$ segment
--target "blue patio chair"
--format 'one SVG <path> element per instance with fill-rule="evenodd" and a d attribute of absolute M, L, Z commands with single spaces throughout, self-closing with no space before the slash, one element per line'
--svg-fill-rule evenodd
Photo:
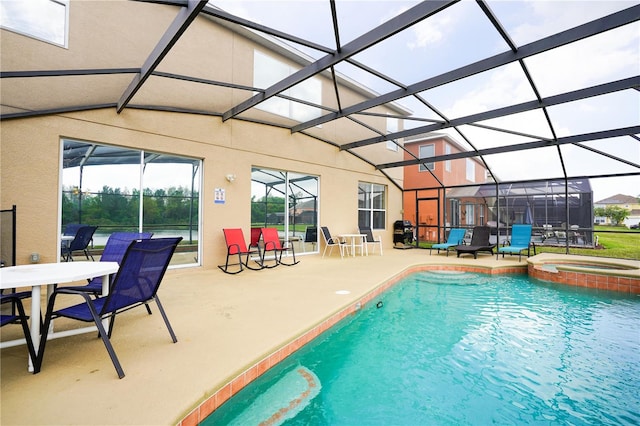
<path fill-rule="evenodd" d="M 503 259 L 505 253 L 514 254 L 519 254 L 519 261 L 521 261 L 522 252 L 527 249 L 527 257 L 530 257 L 530 247 L 533 246 L 535 256 L 536 253 L 535 244 L 531 242 L 532 232 L 532 225 L 528 224 L 514 224 L 512 227 L 512 235 L 509 244 L 498 248 L 498 253 L 502 253 Z"/>
<path fill-rule="evenodd" d="M 438 254 L 441 249 L 446 251 L 447 256 L 448 258 L 449 249 L 457 246 L 462 244 L 466 231 L 465 229 L 459 228 L 452 228 L 450 231 L 446 242 L 442 243 L 433 244 L 430 248 L 430 256 L 432 249 L 437 249 Z"/>
<path fill-rule="evenodd" d="M 27 320 L 28 318 L 26 314 L 22 303 L 22 299 L 30 296 L 30 292 L 23 292 L 17 293 L 0 294 L 0 304 L 11 303 L 13 306 L 11 314 L 0 314 L 0 326 L 2 327 L 9 324 L 16 323 L 20 323 L 22 327 L 28 350 L 29 355 L 34 365 L 35 365 L 37 359 L 29 327 Z M 13 312 L 13 308 L 17 309 L 17 313 Z"/>
<path fill-rule="evenodd" d="M 116 262 L 120 264 L 128 247 L 133 240 L 147 239 L 151 238 L 154 233 L 146 232 L 139 233 L 137 232 L 114 232 L 109 237 L 99 261 L 106 262 Z M 102 276 L 90 280 L 88 284 L 84 286 L 71 287 L 75 289 L 85 291 L 99 295 L 102 293 Z"/>
<path fill-rule="evenodd" d="M 96 226 L 81 226 L 77 231 L 73 240 L 66 246 L 61 246 L 61 255 L 65 261 L 73 261 L 73 252 L 78 251 L 82 251 L 88 259 L 94 260 L 92 255 L 88 252 L 88 247 L 93 237 L 93 235 L 98 227 Z"/>
<path fill-rule="evenodd" d="M 117 314 L 151 302 L 155 301 L 171 337 L 175 344 L 177 339 L 159 299 L 157 292 L 172 256 L 182 237 L 139 240 L 133 241 L 128 248 L 122 260 L 120 267 L 111 285 L 109 294 L 92 299 L 89 293 L 71 288 L 59 288 L 53 292 L 49 300 L 36 362 L 34 368 L 34 373 L 38 373 L 42 366 L 50 323 L 53 318 L 63 317 L 84 322 L 94 322 L 120 379 L 125 375 L 110 341 Z M 85 302 L 58 310 L 53 311 L 58 294 L 81 296 Z M 102 319 L 109 319 L 109 329 L 107 333 L 102 323 Z"/>

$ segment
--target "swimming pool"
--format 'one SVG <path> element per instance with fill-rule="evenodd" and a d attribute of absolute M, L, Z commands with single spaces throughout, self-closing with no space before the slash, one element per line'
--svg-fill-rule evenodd
<path fill-rule="evenodd" d="M 260 424 L 314 425 L 447 424 L 637 424 L 640 420 L 640 338 L 640 300 L 638 296 L 563 286 L 532 280 L 523 275 L 491 276 L 471 273 L 426 271 L 414 274 L 404 279 L 367 306 L 292 355 L 239 392 L 204 421 L 204 425 L 239 424 Z"/>

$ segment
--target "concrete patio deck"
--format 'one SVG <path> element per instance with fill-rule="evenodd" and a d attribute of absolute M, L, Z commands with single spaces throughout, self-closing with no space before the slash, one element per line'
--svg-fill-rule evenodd
<path fill-rule="evenodd" d="M 299 265 L 256 271 L 247 270 L 237 275 L 225 274 L 215 267 L 168 270 L 159 292 L 163 304 L 178 338 L 174 345 L 157 310 L 152 304 L 154 314 L 150 316 L 140 308 L 119 315 L 111 340 L 126 374 L 120 381 L 101 340 L 92 333 L 51 340 L 48 344 L 41 372 L 36 375 L 27 372 L 27 354 L 24 346 L 3 349 L 0 354 L 1 368 L 1 406 L 0 424 L 5 425 L 117 425 L 168 425 L 193 423 L 195 409 L 219 389 L 250 367 L 388 281 L 408 270 L 425 265 L 455 265 L 485 268 L 489 271 L 526 268 L 526 257 L 520 263 L 517 256 L 503 258 L 480 254 L 477 259 L 434 253 L 430 256 L 428 250 L 395 250 L 387 248 L 382 255 L 341 259 L 336 253 L 323 259 L 320 255 L 301 256 Z M 20 326 L 2 328 L 2 340 L 18 337 L 21 331 Z M 77 325 L 58 320 L 55 328 L 64 329 Z M 349 294 L 337 294 L 337 290 L 349 290 Z"/>

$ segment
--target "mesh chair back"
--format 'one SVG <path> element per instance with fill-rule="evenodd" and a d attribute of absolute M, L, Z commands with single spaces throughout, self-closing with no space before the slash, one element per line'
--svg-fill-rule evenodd
<path fill-rule="evenodd" d="M 153 234 L 149 232 L 144 232 L 140 233 L 134 232 L 114 232 L 109 237 L 103 251 L 100 261 L 114 261 L 120 263 L 128 247 L 133 240 L 143 239 L 147 239 L 151 238 Z"/>
<path fill-rule="evenodd" d="M 75 237 L 72 241 L 69 246 L 69 251 L 78 251 L 86 249 L 91 241 L 96 230 L 98 226 L 82 226 L 76 231 Z"/>
<path fill-rule="evenodd" d="M 512 227 L 511 246 L 528 246 L 530 242 L 531 238 L 532 230 L 532 225 L 528 224 L 514 224 Z"/>
<path fill-rule="evenodd" d="M 262 236 L 264 244 L 265 250 L 283 250 L 281 245 L 279 236 L 276 228 L 261 228 Z"/>
<path fill-rule="evenodd" d="M 251 228 L 250 243 L 250 247 L 258 247 L 261 235 L 261 228 Z"/>
<path fill-rule="evenodd" d="M 452 229 L 451 229 L 446 243 L 449 244 L 454 244 L 456 245 L 461 244 L 464 238 L 466 232 L 465 229 L 458 228 L 454 228 Z"/>
<path fill-rule="evenodd" d="M 248 252 L 243 232 L 241 228 L 226 228 L 228 229 L 223 229 L 223 231 L 229 255 L 242 253 L 246 253 Z"/>
<path fill-rule="evenodd" d="M 366 227 L 368 228 L 359 228 L 360 235 L 361 234 L 362 234 L 366 236 L 366 242 L 377 242 L 374 237 L 372 231 L 370 227 Z"/>
<path fill-rule="evenodd" d="M 122 260 L 120 267 L 111 286 L 110 291 L 102 308 L 102 315 L 142 302 L 149 300 L 154 297 L 156 293 L 173 254 L 182 237 L 175 238 L 165 238 L 138 240 L 131 242 Z"/>
<path fill-rule="evenodd" d="M 322 233 L 326 243 L 329 244 L 337 244 L 338 242 L 333 240 L 330 233 L 328 229 L 328 227 L 322 226 L 321 229 Z"/>

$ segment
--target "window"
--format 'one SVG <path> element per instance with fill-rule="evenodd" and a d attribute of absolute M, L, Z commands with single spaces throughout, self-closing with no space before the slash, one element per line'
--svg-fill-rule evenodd
<path fill-rule="evenodd" d="M 358 227 L 370 227 L 373 229 L 385 229 L 386 217 L 386 186 L 372 183 L 360 182 L 358 185 Z"/>
<path fill-rule="evenodd" d="M 432 143 L 428 145 L 421 145 L 419 148 L 419 157 L 420 159 L 433 157 L 435 154 L 435 147 Z M 419 163 L 419 171 L 434 170 L 435 166 L 433 162 L 426 163 Z"/>
<path fill-rule="evenodd" d="M 253 85 L 257 88 L 265 89 L 299 70 L 275 59 L 254 49 Z M 301 122 L 320 117 L 321 113 L 320 109 L 312 106 L 275 96 L 257 105 L 256 108 Z M 323 102 L 321 93 L 322 85 L 320 79 L 312 77 L 281 93 L 284 95 L 319 105 Z"/>
<path fill-rule="evenodd" d="M 6 29 L 28 36 L 58 45 L 63 46 L 67 46 L 68 16 L 68 2 L 65 0 L 30 0 L 26 1 L 4 1 L 0 2 L 0 26 Z"/>
<path fill-rule="evenodd" d="M 475 162 L 471 159 L 467 158 L 466 161 L 466 180 L 471 182 L 475 182 Z"/>
<path fill-rule="evenodd" d="M 170 264 L 193 264 L 199 261 L 199 197 L 201 160 L 185 157 L 99 144 L 83 141 L 62 139 L 61 231 L 69 224 L 84 224 L 98 226 L 94 239 L 94 246 L 103 246 L 112 232 L 152 232 L 155 237 L 183 237 L 180 256 L 174 255 Z"/>
<path fill-rule="evenodd" d="M 466 212 L 465 217 L 467 226 L 468 225 L 474 225 L 475 223 L 475 214 L 474 205 L 472 204 L 465 204 L 465 208 Z"/>
<path fill-rule="evenodd" d="M 451 172 L 451 160 L 446 160 L 445 163 L 445 169 L 447 172 Z M 451 153 L 451 147 L 449 144 L 445 144 L 445 155 L 450 155 Z"/>
<path fill-rule="evenodd" d="M 399 119 L 391 117 L 387 117 L 386 122 L 386 130 L 387 134 L 394 133 L 398 132 L 399 126 Z M 397 152 L 398 150 L 398 144 L 393 140 L 386 140 L 386 149 Z"/>
<path fill-rule="evenodd" d="M 251 228 L 270 227 L 276 227 L 285 241 L 290 241 L 296 245 L 295 249 L 296 253 L 307 252 L 317 252 L 318 248 L 317 240 L 319 177 L 287 171 L 253 167 L 251 174 Z"/>

